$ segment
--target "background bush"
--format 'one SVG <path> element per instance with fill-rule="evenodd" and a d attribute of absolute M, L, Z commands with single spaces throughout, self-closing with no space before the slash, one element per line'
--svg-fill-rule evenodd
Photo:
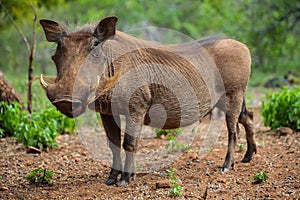
<path fill-rule="evenodd" d="M 277 92 L 271 94 L 267 97 L 267 101 L 262 103 L 262 114 L 265 125 L 271 127 L 271 129 L 275 129 L 279 127 L 288 127 L 299 132 L 300 128 L 300 87 L 292 89 L 285 87 L 283 89 Z"/>
<path fill-rule="evenodd" d="M 15 136 L 19 142 L 21 142 L 26 146 L 33 146 L 42 149 L 46 147 L 56 147 L 57 145 L 55 138 L 60 134 L 69 133 L 74 133 L 75 123 L 72 118 L 68 118 L 62 114 L 53 107 L 43 109 L 37 112 L 33 112 L 30 116 L 27 110 L 22 110 L 20 104 L 14 103 L 9 104 L 5 102 L 0 102 L 0 136 L 11 135 Z"/>

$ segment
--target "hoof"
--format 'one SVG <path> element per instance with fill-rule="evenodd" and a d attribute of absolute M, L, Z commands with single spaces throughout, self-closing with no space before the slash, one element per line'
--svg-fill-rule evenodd
<path fill-rule="evenodd" d="M 116 170 L 112 168 L 108 179 L 107 179 L 105 183 L 108 185 L 112 185 L 117 183 L 117 181 L 118 177 L 121 172 L 122 171 Z"/>
<path fill-rule="evenodd" d="M 116 179 L 108 179 L 108 181 L 107 179 L 105 183 L 108 185 L 111 185 L 116 184 L 117 180 L 116 182 Z"/>
<path fill-rule="evenodd" d="M 124 186 L 128 186 L 129 184 L 130 183 L 125 180 L 120 180 L 120 182 L 118 184 L 119 187 L 122 186 L 120 187 Z"/>
<path fill-rule="evenodd" d="M 234 170 L 235 168 L 235 164 L 233 160 L 231 163 L 231 164 L 225 161 L 225 162 L 221 167 L 221 172 L 228 172 L 230 169 Z"/>
<path fill-rule="evenodd" d="M 250 162 L 251 160 L 252 159 L 248 157 L 244 157 L 241 161 L 241 162 L 246 163 Z"/>
<path fill-rule="evenodd" d="M 224 173 L 229 171 L 229 168 L 223 167 L 221 167 L 221 172 Z"/>
<path fill-rule="evenodd" d="M 255 146 L 251 149 L 253 150 L 247 150 L 247 151 L 244 157 L 241 162 L 246 163 L 251 161 L 252 160 L 252 156 L 255 152 L 256 155 L 257 151 L 256 146 Z"/>
<path fill-rule="evenodd" d="M 136 175 L 137 174 L 133 173 L 131 175 L 132 180 L 136 180 Z"/>
<path fill-rule="evenodd" d="M 122 175 L 121 179 L 118 184 L 118 186 L 126 186 L 130 184 L 130 179 L 135 180 L 136 178 L 136 174 L 134 173 L 123 172 Z"/>

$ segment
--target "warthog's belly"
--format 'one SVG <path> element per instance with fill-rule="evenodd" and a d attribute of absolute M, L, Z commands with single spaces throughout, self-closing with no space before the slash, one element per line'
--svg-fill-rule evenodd
<path fill-rule="evenodd" d="M 161 118 L 163 117 L 159 116 L 153 118 L 153 115 L 150 119 L 148 112 L 146 116 L 145 115 L 144 125 L 148 125 L 155 128 L 166 129 L 175 129 L 181 127 L 187 126 L 192 124 L 196 122 L 201 117 L 192 117 L 194 118 L 189 117 L 184 119 L 179 115 L 172 115 L 166 118 Z"/>
<path fill-rule="evenodd" d="M 173 129 L 190 125 L 194 123 L 210 112 L 211 105 L 206 102 L 204 103 L 199 103 L 198 101 L 194 101 L 180 102 L 176 100 L 170 100 L 168 101 L 162 101 L 159 103 L 152 104 L 150 108 L 145 117 L 144 124 L 157 128 L 164 129 Z"/>

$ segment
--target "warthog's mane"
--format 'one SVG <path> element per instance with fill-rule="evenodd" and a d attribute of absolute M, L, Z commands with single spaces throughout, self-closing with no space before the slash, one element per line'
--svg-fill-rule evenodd
<path fill-rule="evenodd" d="M 206 36 L 197 40 L 195 40 L 191 42 L 187 42 L 187 44 L 189 44 L 194 43 L 203 47 L 210 45 L 211 45 L 217 41 L 223 39 L 225 39 L 225 35 L 221 34 L 215 34 L 217 35 L 207 36 Z M 93 34 L 98 24 L 98 22 L 92 22 L 85 24 L 86 25 L 76 27 L 71 33 L 80 33 Z M 145 41 L 146 42 L 151 42 L 140 38 L 132 36 L 129 34 L 119 31 L 117 31 L 117 34 L 120 33 L 124 36 L 126 36 L 127 35 L 131 37 L 126 39 L 130 39 L 134 38 L 141 41 L 141 42 Z M 147 28 L 146 26 L 145 28 Z"/>
<path fill-rule="evenodd" d="M 91 22 L 89 23 L 84 25 L 79 27 L 79 26 L 75 28 L 74 33 L 82 33 L 93 34 L 98 24 L 98 22 Z"/>

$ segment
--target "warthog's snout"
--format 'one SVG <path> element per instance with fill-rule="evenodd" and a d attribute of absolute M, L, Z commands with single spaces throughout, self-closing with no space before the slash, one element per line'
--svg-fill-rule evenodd
<path fill-rule="evenodd" d="M 85 84 L 81 84 L 74 88 L 74 86 L 70 88 L 70 84 L 56 83 L 49 84 L 44 80 L 42 75 L 41 74 L 40 81 L 40 82 L 42 86 L 45 90 L 47 94 L 48 98 L 55 107 L 62 113 L 69 117 L 75 118 L 82 114 L 85 110 L 86 109 L 87 101 L 86 97 L 88 96 L 89 89 L 89 86 Z M 63 92 L 64 90 L 64 94 L 60 94 Z"/>
<path fill-rule="evenodd" d="M 69 117 L 75 118 L 76 117 L 83 113 L 85 110 L 85 106 L 83 106 L 82 102 L 78 100 L 66 99 L 57 99 L 52 102 L 53 105 L 64 114 Z"/>

